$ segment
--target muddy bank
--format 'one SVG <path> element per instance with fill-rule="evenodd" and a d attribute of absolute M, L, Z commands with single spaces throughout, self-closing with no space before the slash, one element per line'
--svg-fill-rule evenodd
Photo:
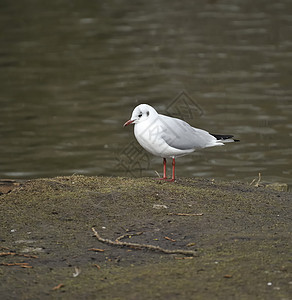
<path fill-rule="evenodd" d="M 1 244 L 0 268 L 1 280 L 1 299 L 49 299 L 53 298 L 72 299 L 78 298 L 95 299 L 289 299 L 292 287 L 291 268 L 291 237 L 289 233 L 291 226 L 291 194 L 238 183 L 230 183 L 196 179 L 179 179 L 174 183 L 162 182 L 147 178 L 138 179 L 98 177 L 72 176 L 47 179 L 40 179 L 17 183 L 0 196 Z M 119 237 L 121 241 L 158 246 L 169 250 L 180 249 L 193 251 L 196 255 L 166 254 L 159 251 L 143 250 L 113 246 L 99 242 L 92 231 L 93 226 L 103 238 L 114 240 Z"/>

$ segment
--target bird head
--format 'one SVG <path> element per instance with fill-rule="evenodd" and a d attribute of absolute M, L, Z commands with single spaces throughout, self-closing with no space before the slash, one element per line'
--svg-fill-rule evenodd
<path fill-rule="evenodd" d="M 124 127 L 131 124 L 137 124 L 145 121 L 156 116 L 157 114 L 156 110 L 154 108 L 147 104 L 140 104 L 133 110 L 132 114 L 131 119 L 126 122 L 125 121 Z"/>

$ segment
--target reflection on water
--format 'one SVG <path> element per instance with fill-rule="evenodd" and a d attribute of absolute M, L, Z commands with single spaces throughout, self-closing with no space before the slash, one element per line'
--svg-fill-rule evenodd
<path fill-rule="evenodd" d="M 280 181 L 292 185 L 291 174 L 291 132 L 292 90 L 291 86 L 292 30 L 292 8 L 288 1 L 235 1 L 182 1 L 172 3 L 168 1 L 138 1 L 131 3 L 115 0 L 102 3 L 94 1 L 69 4 L 65 1 L 51 1 L 47 3 L 31 1 L 5 1 L 1 4 L 0 17 L 1 32 L 0 65 L 0 99 L 1 107 L 0 130 L 0 177 L 29 178 L 44 176 L 67 175 L 77 173 L 92 175 L 125 175 L 127 170 L 119 168 L 124 149 L 135 140 L 131 128 L 122 128 L 122 124 L 129 118 L 133 108 L 139 103 L 150 103 L 161 113 L 165 113 L 171 102 L 182 90 L 186 91 L 203 110 L 204 114 L 195 114 L 190 124 L 216 133 L 234 134 L 241 142 L 199 152 L 177 160 L 177 176 L 201 176 L 211 178 L 239 180 L 249 182 L 261 172 L 263 180 L 271 182 Z M 149 156 L 150 164 L 141 172 L 142 176 L 156 176 L 154 170 L 161 172 L 161 159 Z"/>

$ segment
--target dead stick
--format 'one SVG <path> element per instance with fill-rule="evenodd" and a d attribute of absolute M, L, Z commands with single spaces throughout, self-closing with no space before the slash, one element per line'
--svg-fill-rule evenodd
<path fill-rule="evenodd" d="M 13 256 L 18 255 L 16 253 L 12 252 L 2 252 L 1 251 L 0 256 L 6 256 L 10 255 Z"/>
<path fill-rule="evenodd" d="M 0 265 L 7 266 L 19 266 L 23 268 L 32 268 L 32 266 L 31 266 L 27 263 L 0 263 Z"/>
<path fill-rule="evenodd" d="M 30 258 L 38 258 L 38 256 L 34 255 L 20 254 L 13 252 L 2 252 L 1 251 L 0 256 L 7 256 L 9 255 L 14 256 L 18 256 Z"/>
<path fill-rule="evenodd" d="M 180 254 L 196 256 L 197 255 L 195 251 L 189 250 L 183 250 L 179 249 L 175 250 L 170 250 L 162 248 L 161 247 L 147 244 L 140 244 L 136 243 L 122 242 L 118 240 L 114 241 L 107 239 L 102 238 L 96 231 L 94 227 L 92 227 L 92 230 L 97 239 L 101 242 L 104 243 L 111 245 L 123 247 L 127 247 L 139 249 L 143 248 L 155 251 L 159 251 L 168 254 Z"/>
<path fill-rule="evenodd" d="M 106 251 L 103 249 L 94 248 L 90 248 L 90 249 L 87 250 L 89 251 L 102 252 Z"/>
<path fill-rule="evenodd" d="M 120 241 L 121 239 L 133 236 L 137 236 L 143 234 L 143 232 L 136 232 L 138 233 L 127 234 L 120 236 L 117 238 L 116 237 L 116 241 Z"/>
<path fill-rule="evenodd" d="M 166 236 L 164 237 L 167 241 L 168 240 L 172 242 L 176 242 L 177 241 L 173 239 Z"/>
<path fill-rule="evenodd" d="M 57 290 L 65 286 L 64 285 L 64 284 L 61 283 L 56 286 L 51 289 L 53 290 Z"/>

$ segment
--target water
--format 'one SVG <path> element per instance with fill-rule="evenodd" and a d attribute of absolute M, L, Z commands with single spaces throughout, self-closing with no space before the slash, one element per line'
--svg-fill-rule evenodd
<path fill-rule="evenodd" d="M 216 133 L 234 134 L 241 142 L 202 151 L 177 159 L 177 176 L 199 176 L 209 178 L 250 182 L 261 173 L 264 181 L 292 184 L 291 116 L 292 108 L 291 62 L 292 54 L 292 10 L 291 1 L 231 1 L 136 1 L 132 3 L 119 0 L 82 2 L 56 1 L 47 2 L 31 1 L 2 1 L 0 5 L 1 46 L 0 51 L 0 101 L 1 107 L 0 130 L 0 178 L 32 178 L 74 174 L 99 175 L 156 176 L 155 171 L 162 172 L 161 159 L 146 155 L 136 143 L 131 128 L 123 128 L 122 124 L 129 119 L 133 108 L 140 103 L 147 103 L 153 106 L 161 113 L 167 113 L 173 101 L 184 90 L 202 110 L 195 110 L 189 121 L 192 125 Z"/>

